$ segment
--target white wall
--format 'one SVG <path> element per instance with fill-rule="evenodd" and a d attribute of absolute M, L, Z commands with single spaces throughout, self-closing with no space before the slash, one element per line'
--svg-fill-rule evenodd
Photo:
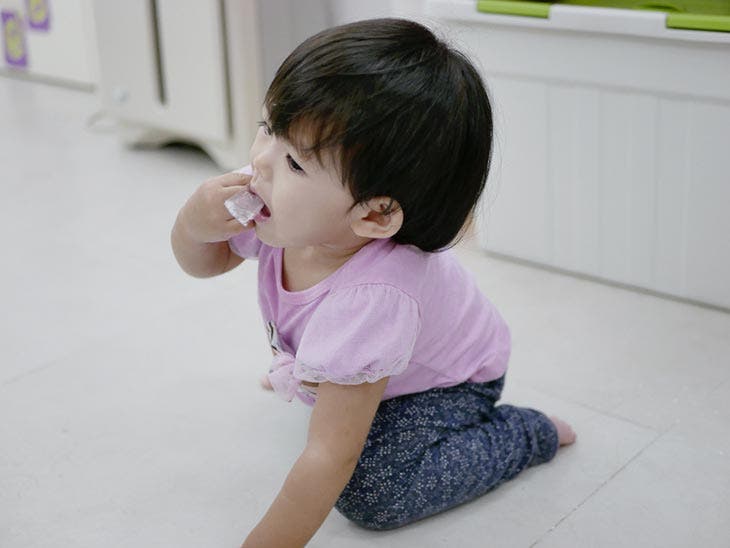
<path fill-rule="evenodd" d="M 422 13 L 425 8 L 425 0 L 370 0 L 368 3 L 361 0 L 331 0 L 334 24 L 341 24 L 363 19 L 383 17 L 414 17 Z"/>

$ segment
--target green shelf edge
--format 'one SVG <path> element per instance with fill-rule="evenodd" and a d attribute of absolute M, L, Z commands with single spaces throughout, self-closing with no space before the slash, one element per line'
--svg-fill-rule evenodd
<path fill-rule="evenodd" d="M 477 10 L 480 12 L 496 14 L 533 17 L 545 19 L 549 18 L 550 9 L 553 4 L 548 2 L 542 2 L 511 0 L 477 0 Z M 666 15 L 666 27 L 675 29 L 726 32 L 730 32 L 730 16 L 720 15 L 708 15 L 670 12 Z"/>
<path fill-rule="evenodd" d="M 548 18 L 551 5 L 550 3 L 536 2 L 517 2 L 506 0 L 478 0 L 477 5 L 478 11 L 483 12 L 507 15 L 513 15 L 544 18 Z"/>
<path fill-rule="evenodd" d="M 666 25 L 669 28 L 679 29 L 698 30 L 726 32 L 730 32 L 730 16 L 719 16 L 692 14 L 672 13 L 667 14 Z"/>

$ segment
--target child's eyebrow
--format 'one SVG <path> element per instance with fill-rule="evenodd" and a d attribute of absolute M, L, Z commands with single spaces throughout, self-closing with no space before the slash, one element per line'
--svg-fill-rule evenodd
<path fill-rule="evenodd" d="M 297 157 L 297 161 L 308 169 L 306 170 L 311 173 L 315 171 L 318 171 L 324 168 L 324 163 L 318 160 L 316 154 L 310 151 L 300 151 L 297 147 L 291 146 L 296 151 Z"/>
<path fill-rule="evenodd" d="M 295 150 L 297 154 L 302 160 L 306 162 L 310 162 L 313 157 L 317 156 L 316 152 L 314 147 L 310 146 L 305 146 L 301 139 L 291 134 L 291 131 L 290 135 L 283 138 L 290 147 Z"/>
<path fill-rule="evenodd" d="M 323 120 L 304 115 L 306 116 L 296 116 L 289 120 L 287 127 L 277 136 L 295 151 L 298 158 L 314 167 L 326 169 L 328 164 L 325 156 L 330 153 L 330 149 L 334 150 L 338 147 L 335 142 L 329 143 L 335 130 L 335 125 L 329 120 Z M 267 124 L 272 125 L 267 108 L 262 108 L 262 115 Z"/>
<path fill-rule="evenodd" d="M 299 158 L 304 162 L 309 162 L 313 154 L 312 152 L 307 150 L 298 140 L 292 139 L 288 134 L 283 136 L 279 136 L 279 138 L 286 142 L 287 145 L 294 150 Z M 261 112 L 262 120 L 271 130 L 271 122 L 268 116 L 268 113 L 264 107 Z"/>

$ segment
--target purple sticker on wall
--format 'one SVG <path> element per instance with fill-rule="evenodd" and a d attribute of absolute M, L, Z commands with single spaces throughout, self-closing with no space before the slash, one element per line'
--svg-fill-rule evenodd
<path fill-rule="evenodd" d="M 49 0 L 27 0 L 27 8 L 29 25 L 31 29 L 47 31 L 50 29 L 50 17 Z"/>
<path fill-rule="evenodd" d="M 1 11 L 2 29 L 5 57 L 7 64 L 14 67 L 23 68 L 27 68 L 27 53 L 24 32 L 24 21 L 17 12 L 13 11 Z"/>

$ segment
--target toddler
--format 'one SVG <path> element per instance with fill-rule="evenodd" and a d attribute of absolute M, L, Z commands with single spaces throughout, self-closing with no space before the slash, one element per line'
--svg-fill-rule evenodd
<path fill-rule="evenodd" d="M 510 349 L 509 327 L 450 249 L 461 234 L 482 193 L 490 165 L 493 117 L 483 82 L 470 62 L 424 27 L 408 20 L 382 19 L 354 23 L 326 30 L 306 40 L 283 62 L 265 96 L 262 120 L 250 152 L 251 172 L 229 173 L 203 183 L 180 210 L 172 232 L 172 247 L 182 269 L 196 277 L 218 276 L 248 259 L 258 260 L 259 303 L 273 355 L 266 381 L 286 402 L 297 398 L 312 408 L 306 445 L 268 511 L 247 538 L 243 546 L 304 546 L 333 508 L 361 527 L 380 530 L 397 528 L 479 497 L 527 468 L 552 460 L 559 446 L 574 442 L 575 434 L 565 422 L 532 409 L 497 404 L 504 385 Z M 245 189 L 264 204 L 254 219 L 241 225 L 223 204 Z"/>

